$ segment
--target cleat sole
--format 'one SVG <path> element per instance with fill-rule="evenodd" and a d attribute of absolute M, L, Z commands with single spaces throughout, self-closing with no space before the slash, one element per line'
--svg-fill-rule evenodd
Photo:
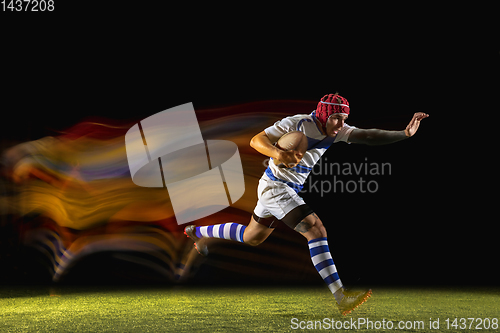
<path fill-rule="evenodd" d="M 362 300 L 350 310 L 343 311 L 342 314 L 344 316 L 345 316 L 351 313 L 361 305 L 365 303 L 366 302 L 368 298 L 372 296 L 372 290 L 370 289 Z"/>

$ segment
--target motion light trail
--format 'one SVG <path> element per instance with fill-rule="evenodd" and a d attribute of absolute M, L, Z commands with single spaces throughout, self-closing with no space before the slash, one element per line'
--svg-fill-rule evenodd
<path fill-rule="evenodd" d="M 152 268 L 171 280 L 187 277 L 191 266 L 199 258 L 192 251 L 192 244 L 182 233 L 184 227 L 177 224 L 167 190 L 160 188 L 139 187 L 132 182 L 127 161 L 124 135 L 133 124 L 114 126 L 109 124 L 84 122 L 74 126 L 60 136 L 41 138 L 37 140 L 21 143 L 3 152 L 4 171 L 5 181 L 10 182 L 15 190 L 0 199 L 4 214 L 14 215 L 14 220 L 30 220 L 23 227 L 21 236 L 25 244 L 36 248 L 48 257 L 51 263 L 50 271 L 54 281 L 58 281 L 83 258 L 98 252 L 113 251 L 117 253 L 128 253 L 117 257 Z M 249 141 L 256 131 L 271 124 L 291 112 L 307 112 L 311 107 L 311 103 L 296 101 L 252 103 L 218 109 L 202 110 L 197 114 L 203 137 L 207 140 L 228 140 L 237 144 L 242 162 L 246 189 L 254 189 L 264 169 L 261 155 L 249 147 Z M 199 226 L 229 221 L 246 222 L 251 213 L 257 198 L 255 191 L 249 190 L 229 208 L 196 221 Z M 258 266 L 266 264 L 261 256 L 251 256 L 237 249 L 230 255 L 243 257 L 248 263 L 245 267 L 229 263 L 225 264 L 224 269 L 236 271 L 245 270 L 254 275 L 265 274 Z M 284 272 L 298 264 L 293 260 L 270 260 L 266 263 L 283 267 Z M 130 252 L 147 254 L 149 259 L 130 256 Z"/>

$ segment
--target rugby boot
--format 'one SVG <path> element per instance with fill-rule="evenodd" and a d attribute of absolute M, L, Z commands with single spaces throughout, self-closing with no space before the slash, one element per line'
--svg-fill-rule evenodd
<path fill-rule="evenodd" d="M 367 291 L 355 291 L 341 290 L 344 296 L 338 304 L 338 307 L 340 311 L 344 316 L 350 313 L 360 305 L 364 303 L 372 293 L 371 289 Z"/>
<path fill-rule="evenodd" d="M 185 228 L 184 233 L 187 236 L 194 241 L 194 243 L 195 247 L 199 254 L 206 256 L 208 255 L 208 249 L 205 243 L 205 242 L 202 241 L 203 237 L 197 237 L 196 234 L 196 226 L 194 225 L 190 225 Z"/>

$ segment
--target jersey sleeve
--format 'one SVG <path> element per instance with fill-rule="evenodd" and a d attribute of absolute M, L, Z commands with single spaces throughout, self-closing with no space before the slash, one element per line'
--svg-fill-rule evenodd
<path fill-rule="evenodd" d="M 295 117 L 286 117 L 279 121 L 278 121 L 273 125 L 269 127 L 264 130 L 266 134 L 270 140 L 273 144 L 279 140 L 283 135 L 291 131 L 296 130 L 296 125 L 299 120 Z"/>
<path fill-rule="evenodd" d="M 341 130 L 337 134 L 334 143 L 340 142 L 343 141 L 341 142 L 351 143 L 348 141 L 350 133 L 357 127 L 347 125 L 345 123 Z"/>

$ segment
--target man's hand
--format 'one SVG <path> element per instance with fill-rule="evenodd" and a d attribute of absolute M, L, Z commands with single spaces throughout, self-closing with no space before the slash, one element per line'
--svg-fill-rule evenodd
<path fill-rule="evenodd" d="M 283 163 L 287 168 L 291 168 L 296 166 L 299 163 L 303 156 L 299 151 L 295 150 L 290 150 L 286 151 L 281 151 L 279 155 L 279 162 Z"/>
<path fill-rule="evenodd" d="M 430 116 L 429 115 L 425 113 L 421 112 L 416 112 L 418 113 L 415 113 L 412 119 L 404 131 L 405 131 L 406 136 L 409 137 L 413 136 L 415 134 L 419 127 L 420 123 L 421 120 L 426 118 Z"/>
<path fill-rule="evenodd" d="M 295 150 L 284 151 L 273 145 L 264 130 L 258 134 L 253 137 L 250 143 L 251 147 L 255 149 L 259 152 L 276 160 L 283 164 L 289 168 L 295 167 L 299 163 L 303 156 L 299 151 Z"/>

